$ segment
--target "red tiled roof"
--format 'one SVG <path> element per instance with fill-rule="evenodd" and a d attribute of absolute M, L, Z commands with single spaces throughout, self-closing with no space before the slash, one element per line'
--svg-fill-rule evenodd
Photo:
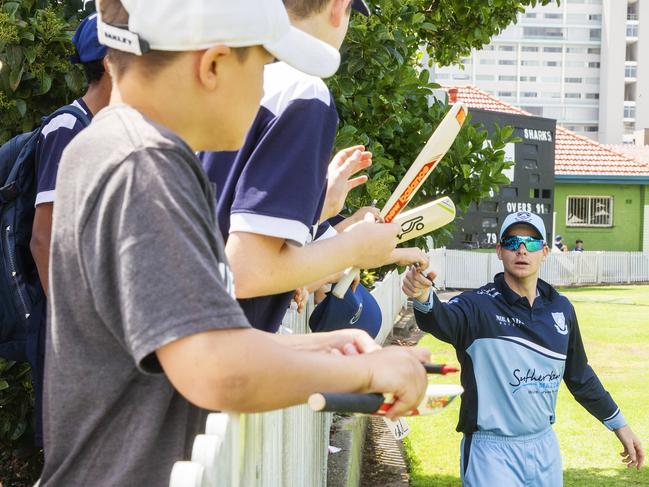
<path fill-rule="evenodd" d="M 624 144 L 620 145 L 607 145 L 610 149 L 621 153 L 633 158 L 637 161 L 644 164 L 649 166 L 649 145 L 643 145 Z"/>
<path fill-rule="evenodd" d="M 643 162 L 612 148 L 575 133 L 561 126 L 557 126 L 555 152 L 555 175 L 612 176 L 649 176 L 649 162 Z M 442 87 L 447 91 L 452 88 L 457 88 L 457 100 L 465 103 L 471 108 L 522 115 L 534 116 L 519 108 L 509 104 L 474 86 L 468 85 L 455 87 L 447 86 Z"/>

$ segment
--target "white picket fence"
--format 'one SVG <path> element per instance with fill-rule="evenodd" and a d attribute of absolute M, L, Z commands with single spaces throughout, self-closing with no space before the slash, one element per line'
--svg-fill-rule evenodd
<path fill-rule="evenodd" d="M 626 283 L 649 283 L 649 254 L 640 252 L 569 252 L 567 253 L 550 253 L 541 268 L 540 278 L 555 286 Z M 502 264 L 495 253 L 486 253 L 456 250 L 436 249 L 429 253 L 431 260 L 431 269 L 437 272 L 436 287 L 443 288 L 469 289 L 479 287 L 491 281 L 494 275 L 503 270 Z"/>
<path fill-rule="evenodd" d="M 191 461 L 176 461 L 171 474 L 170 487 L 290 487 L 294 486 L 325 487 L 327 483 L 327 462 L 331 414 L 314 414 L 307 406 L 297 406 L 291 408 L 260 414 L 241 415 L 237 414 L 213 413 L 208 416 L 205 433 L 197 436 L 193 445 Z M 398 315 L 406 302 L 406 297 L 401 291 L 401 280 L 397 272 L 392 272 L 372 292 L 382 311 L 382 327 L 376 339 L 378 343 L 383 343 L 389 334 Z M 314 307 L 310 302 L 305 313 L 299 315 L 294 310 L 288 311 L 283 324 L 295 333 L 308 333 L 308 317 Z"/>

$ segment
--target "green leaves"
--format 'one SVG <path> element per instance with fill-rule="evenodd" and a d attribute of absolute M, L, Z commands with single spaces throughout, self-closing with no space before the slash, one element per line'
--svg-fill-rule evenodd
<path fill-rule="evenodd" d="M 85 81 L 80 67 L 69 64 L 69 57 L 73 51 L 71 36 L 78 23 L 81 1 L 49 2 L 42 0 L 3 1 L 0 10 L 0 91 L 7 97 L 0 105 L 0 144 L 17 134 L 31 129 L 39 123 L 41 118 L 80 94 L 84 87 Z"/>
<path fill-rule="evenodd" d="M 471 49 L 480 47 L 515 19 L 518 9 L 535 1 L 492 0 L 488 2 L 478 0 L 416 0 L 405 2 L 398 0 L 377 0 L 375 14 L 368 18 L 354 15 L 348 36 L 342 49 L 343 63 L 338 75 L 327 81 L 336 99 L 341 122 L 336 145 L 337 149 L 361 143 L 374 153 L 374 164 L 367 172 L 370 178 L 367 184 L 354 190 L 348 200 L 349 211 L 369 204 L 376 199 L 380 208 L 448 110 L 443 92 L 437 92 L 441 100 L 434 100 L 431 95 L 439 86 L 431 82 L 428 70 L 424 68 L 431 56 L 435 62 L 447 64 L 469 54 Z M 484 127 L 472 124 L 470 115 L 451 149 L 411 203 L 411 207 L 444 195 L 450 196 L 461 211 L 507 182 L 501 172 L 509 165 L 504 162 L 504 146 L 514 140 L 512 127 L 493 127 L 491 137 Z M 450 226 L 433 234 L 436 243 L 440 244 L 451 239 Z M 414 244 L 424 245 L 422 238 Z M 551 0 L 540 0 L 545 4 Z"/>

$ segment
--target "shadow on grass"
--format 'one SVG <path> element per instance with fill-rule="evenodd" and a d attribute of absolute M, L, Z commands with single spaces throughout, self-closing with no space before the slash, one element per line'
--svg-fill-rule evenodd
<path fill-rule="evenodd" d="M 605 469 L 589 468 L 587 469 L 569 469 L 564 471 L 564 487 L 645 487 L 649 485 L 649 474 L 646 470 L 641 472 L 621 469 Z M 459 477 L 440 474 L 438 475 L 419 475 L 415 473 L 412 475 L 410 483 L 411 487 L 461 487 L 461 483 Z"/>

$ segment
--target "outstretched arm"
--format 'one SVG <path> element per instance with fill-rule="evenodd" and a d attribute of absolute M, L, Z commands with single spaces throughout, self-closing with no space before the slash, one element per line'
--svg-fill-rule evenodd
<path fill-rule="evenodd" d="M 456 298 L 452 304 L 445 304 L 440 302 L 433 289 L 433 281 L 436 275 L 433 271 L 426 276 L 422 275 L 417 268 L 411 268 L 405 275 L 403 283 L 403 290 L 406 295 L 413 299 L 414 314 L 418 325 L 420 329 L 429 333 L 441 340 L 456 346 L 465 340 L 473 310 L 471 303 L 464 299 Z"/>

